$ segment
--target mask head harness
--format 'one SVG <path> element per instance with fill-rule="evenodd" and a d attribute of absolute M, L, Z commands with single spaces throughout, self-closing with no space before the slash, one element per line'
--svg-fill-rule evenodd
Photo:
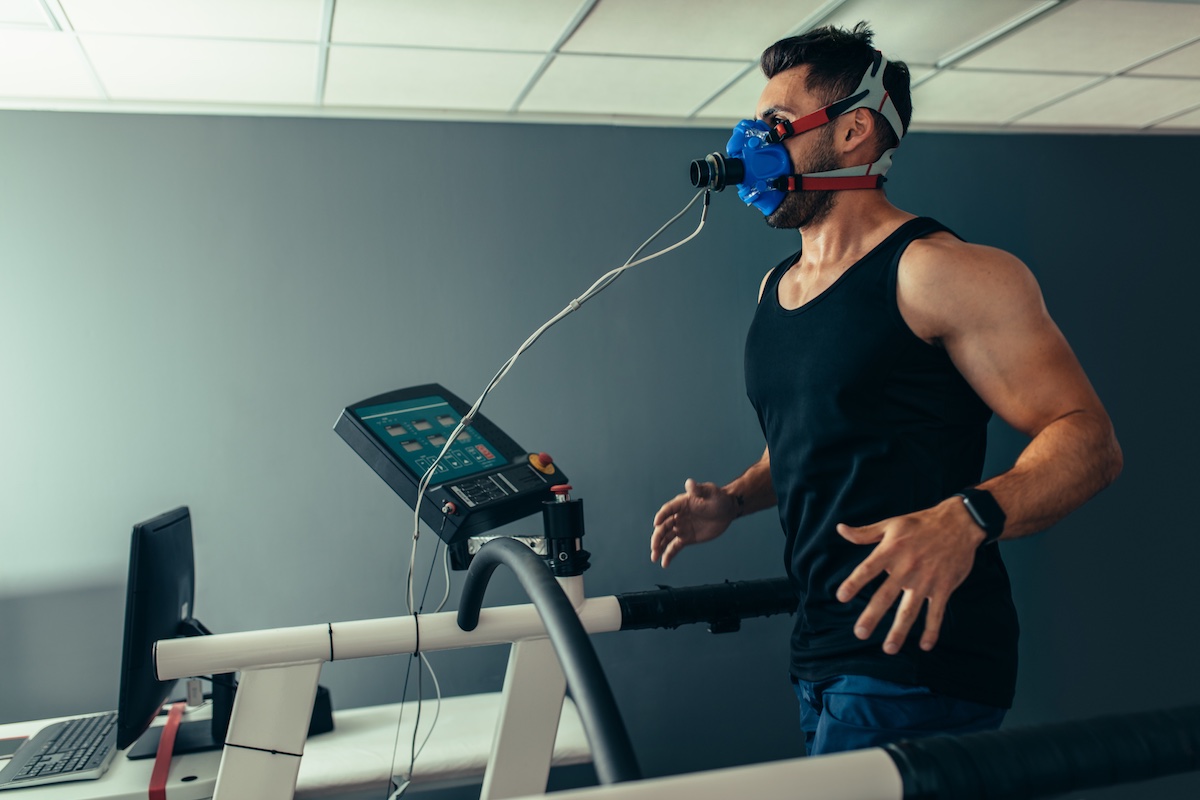
<path fill-rule="evenodd" d="M 784 121 L 772 127 L 760 120 L 743 120 L 736 125 L 726 147 L 726 154 L 714 153 L 691 164 L 691 181 L 694 186 L 720 191 L 729 185 L 737 185 L 739 197 L 748 205 L 756 206 L 765 216 L 773 213 L 783 200 L 786 192 L 812 190 L 877 189 L 884 183 L 895 147 L 887 149 L 874 163 L 814 173 L 793 174 L 790 154 L 781 142 L 824 125 L 844 114 L 863 107 L 876 112 L 887 121 L 899 141 L 905 135 L 900 115 L 883 84 L 883 75 L 889 61 L 876 49 L 871 63 L 855 91 L 848 96 L 793 121 Z"/>

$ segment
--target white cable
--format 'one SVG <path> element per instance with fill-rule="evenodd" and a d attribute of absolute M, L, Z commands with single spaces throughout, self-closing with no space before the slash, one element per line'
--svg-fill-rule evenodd
<path fill-rule="evenodd" d="M 450 569 L 450 550 L 447 546 L 443 552 L 444 593 L 438 605 L 432 613 L 437 613 L 442 611 L 449 600 L 451 584 Z"/>
<path fill-rule="evenodd" d="M 439 682 L 435 673 L 425 653 L 420 653 L 420 658 L 428 671 L 434 683 L 436 699 L 435 713 L 428 730 L 424 738 L 413 759 L 413 764 L 410 764 L 410 778 L 413 773 L 416 757 L 419 757 L 433 732 L 440 714 L 440 709 L 442 697 Z M 417 734 L 416 725 L 414 723 L 414 741 Z"/>
<path fill-rule="evenodd" d="M 406 593 L 406 614 L 417 616 L 415 605 L 415 571 L 417 548 L 420 532 L 420 509 L 425 493 L 444 457 L 454 445 L 458 437 L 471 423 L 489 394 L 509 372 L 519 357 L 535 343 L 545 332 L 609 286 L 625 271 L 671 252 L 695 238 L 705 226 L 709 204 L 709 190 L 701 190 L 681 210 L 667 221 L 633 252 L 623 265 L 603 275 L 578 297 L 571 300 L 563 309 L 534 331 L 508 360 L 502 366 L 452 432 L 440 452 L 419 482 L 414 511 L 414 519 Z M 702 196 L 704 200 L 699 225 L 691 234 L 672 245 L 638 260 L 639 255 L 666 230 L 683 216 Z M 441 696 L 438 680 L 424 653 L 417 652 L 434 681 L 438 705 L 428 733 L 416 753 L 420 754 L 431 735 L 440 712 Z M 445 593 L 436 610 L 440 611 L 448 600 L 450 591 L 449 552 L 448 547 L 445 556 Z M 389 799 L 400 797 L 411 784 L 415 761 L 414 755 L 407 780 Z M 421 699 L 418 695 L 418 724 Z M 418 733 L 414 722 L 414 742 Z"/>
<path fill-rule="evenodd" d="M 419 691 L 417 699 L 417 718 L 415 722 L 412 740 L 413 746 L 410 750 L 413 754 L 410 762 L 408 776 L 388 798 L 388 800 L 397 800 L 402 797 L 410 786 L 416 759 L 423 750 L 430 737 L 440 715 L 441 699 L 440 683 L 425 653 L 419 651 L 413 654 L 418 656 L 424 665 L 433 680 L 436 694 L 436 704 L 434 716 L 424 740 L 419 748 L 415 747 L 419 723 L 422 698 Z M 450 592 L 449 547 L 444 550 L 443 566 L 445 583 L 443 596 L 434 612 L 440 612 L 448 600 Z M 395 781 L 396 775 L 395 767 L 402 727 L 403 705 L 398 719 L 394 742 L 390 773 Z M 439 538 L 435 546 L 434 560 L 437 556 L 437 550 L 443 545 Z M 400 699 L 402 703 L 406 700 L 407 680 L 406 675 L 405 686 L 405 696 Z M 410 562 L 410 589 L 411 585 L 412 568 Z M 419 627 L 416 635 L 419 644 Z M 429 582 L 427 577 L 426 590 Z"/>
<path fill-rule="evenodd" d="M 535 331 L 502 366 L 476 401 L 454 429 L 440 452 L 419 482 L 414 511 L 413 544 L 410 554 L 409 574 L 406 593 L 407 603 L 406 613 L 411 613 L 414 605 L 413 571 L 416 559 L 416 546 L 420 533 L 420 507 L 427 489 L 443 458 L 453 446 L 458 436 L 471 422 L 486 398 L 512 368 L 518 358 L 550 328 L 609 286 L 625 271 L 659 257 L 676 249 L 697 236 L 705 225 L 707 215 L 709 192 L 704 190 L 699 192 L 675 215 L 666 222 L 640 246 L 633 253 L 623 265 L 603 275 L 582 294 Z M 705 200 L 699 225 L 691 234 L 678 242 L 662 250 L 637 260 L 637 256 L 666 230 L 683 216 L 702 196 Z"/>
<path fill-rule="evenodd" d="M 417 697 L 418 710 L 414 726 L 412 741 L 414 747 L 409 751 L 413 753 L 406 778 L 398 787 L 396 791 L 389 795 L 388 800 L 394 800 L 402 796 L 411 784 L 412 778 L 415 773 L 415 764 L 431 737 L 439 718 L 442 701 L 442 695 L 437 675 L 424 652 L 416 654 L 429 673 L 434 683 L 436 702 L 434 716 L 430 722 L 424 738 L 419 747 L 415 747 L 415 743 L 419 733 L 421 695 Z M 400 727 L 399 722 L 394 743 L 392 765 L 390 771 L 394 781 L 396 777 L 395 762 L 399 744 Z"/>

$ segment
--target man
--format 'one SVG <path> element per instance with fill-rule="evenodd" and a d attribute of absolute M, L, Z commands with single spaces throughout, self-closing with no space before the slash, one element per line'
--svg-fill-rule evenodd
<path fill-rule="evenodd" d="M 666 568 L 682 548 L 719 537 L 735 518 L 778 505 L 785 538 L 785 566 L 800 599 L 791 642 L 791 669 L 810 755 L 874 746 L 902 738 L 998 728 L 1015 688 L 1017 627 L 1007 574 L 994 540 L 1024 537 L 1056 522 L 1115 479 L 1123 462 L 1108 416 L 1046 308 L 1031 272 L 1008 252 L 964 242 L 939 224 L 893 207 L 873 176 L 886 169 L 912 114 L 907 67 L 887 61 L 871 47 L 872 34 L 862 23 L 851 31 L 825 28 L 780 41 L 764 52 L 760 63 L 769 80 L 758 104 L 759 131 L 788 151 L 795 185 L 822 189 L 789 191 L 770 202 L 742 191 L 775 228 L 798 228 L 804 248 L 766 274 L 746 346 L 746 381 L 768 448 L 759 461 L 726 486 L 687 480 L 684 492 L 663 505 L 654 518 L 650 557 Z M 993 412 L 1032 440 L 1009 471 L 981 483 L 988 420 Z"/>

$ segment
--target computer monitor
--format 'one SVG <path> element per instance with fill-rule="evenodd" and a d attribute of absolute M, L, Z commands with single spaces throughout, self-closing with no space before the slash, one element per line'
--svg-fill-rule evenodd
<path fill-rule="evenodd" d="M 147 731 L 177 682 L 157 680 L 154 663 L 154 643 L 160 640 L 208 633 L 194 617 L 194 564 L 191 519 L 188 507 L 181 507 L 134 526 L 132 533 L 126 599 L 124 637 L 118 708 L 117 747 L 123 749 L 138 741 L 129 758 L 148 757 L 155 755 L 160 727 Z M 218 702 L 218 698 L 231 701 L 232 689 L 227 692 L 221 690 L 232 685 L 232 676 L 217 676 L 214 691 L 213 721 L 188 722 L 179 727 L 173 752 L 178 754 L 222 747 L 228 720 L 228 704 Z"/>

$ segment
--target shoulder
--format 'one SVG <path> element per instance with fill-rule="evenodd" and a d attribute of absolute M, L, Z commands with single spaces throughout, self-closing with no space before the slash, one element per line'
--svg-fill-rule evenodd
<path fill-rule="evenodd" d="M 800 257 L 800 251 L 796 251 L 785 258 L 769 270 L 765 274 L 760 283 L 758 295 L 758 300 L 760 303 L 773 276 L 782 270 L 785 270 L 793 264 Z"/>
<path fill-rule="evenodd" d="M 983 325 L 1006 319 L 1013 320 L 1028 314 L 1042 315 L 1045 311 L 1037 281 L 1027 266 L 1012 254 L 997 248 L 964 242 L 948 233 L 941 232 L 912 242 L 901 257 L 897 277 L 897 300 L 905 320 L 917 335 L 929 341 L 942 339 L 965 327 Z"/>
<path fill-rule="evenodd" d="M 768 283 L 775 270 L 774 267 L 765 274 L 760 284 L 758 295 L 758 301 L 761 302 Z"/>

